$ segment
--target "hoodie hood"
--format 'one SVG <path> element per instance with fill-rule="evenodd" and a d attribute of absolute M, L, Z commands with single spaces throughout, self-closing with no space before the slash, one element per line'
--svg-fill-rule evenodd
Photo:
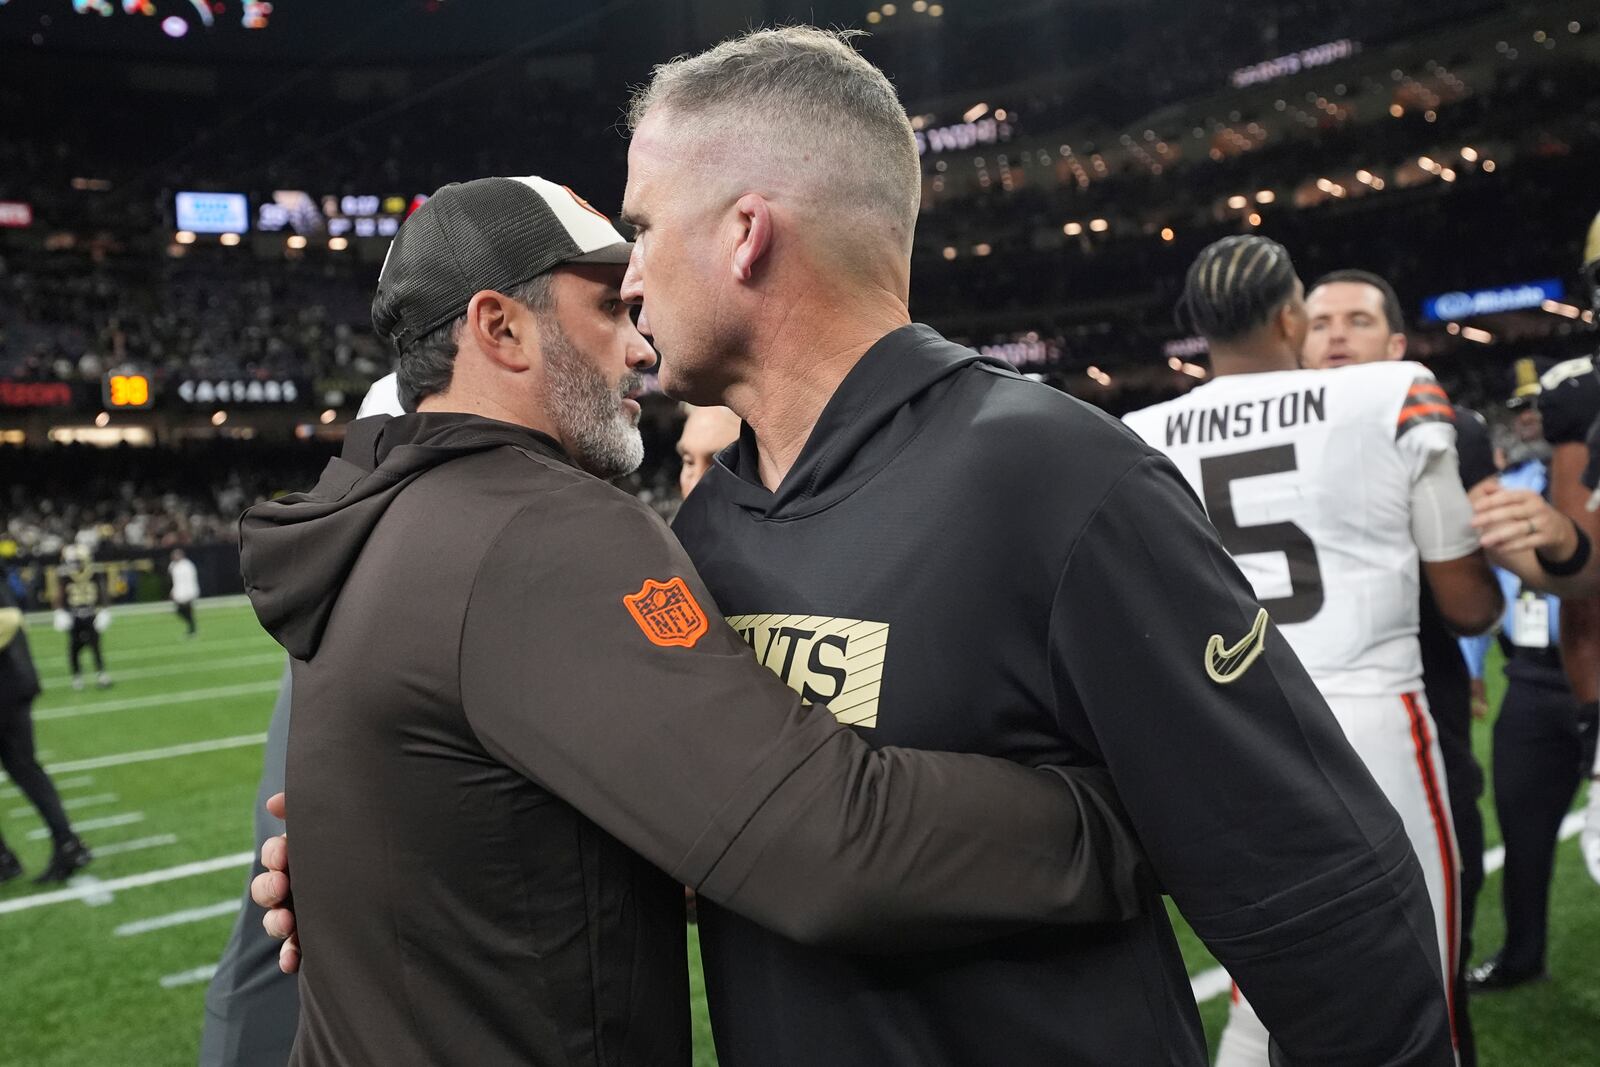
<path fill-rule="evenodd" d="M 429 413 L 359 419 L 351 424 L 340 456 L 330 461 L 314 489 L 256 505 L 245 512 L 240 521 L 241 565 L 246 591 L 263 627 L 295 658 L 305 660 L 314 655 L 346 579 L 375 527 L 400 493 L 420 475 L 450 460 L 504 446 L 532 449 L 569 463 L 558 444 L 548 436 L 527 428 L 470 415 Z"/>
<path fill-rule="evenodd" d="M 927 325 L 909 324 L 883 337 L 864 354 L 830 399 L 794 465 L 775 493 L 760 484 L 757 441 L 748 425 L 743 426 L 739 440 L 718 456 L 717 462 L 733 477 L 723 478 L 723 490 L 734 503 L 770 519 L 796 518 L 829 507 L 866 483 L 919 433 L 931 411 L 919 401 L 968 365 L 979 364 L 1014 374 L 1010 365 L 951 342 Z"/>

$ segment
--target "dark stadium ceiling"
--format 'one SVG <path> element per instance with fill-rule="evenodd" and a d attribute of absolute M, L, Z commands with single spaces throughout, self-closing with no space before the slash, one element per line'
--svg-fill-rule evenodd
<path fill-rule="evenodd" d="M 406 60 L 494 54 L 506 50 L 635 54 L 668 41 L 691 48 L 754 25 L 797 22 L 870 28 L 875 35 L 893 37 L 936 22 L 927 15 L 929 3 L 884 4 L 861 0 L 382 0 L 0 0 L 0 45 L 58 52 L 197 62 L 242 58 L 314 62 L 330 56 L 351 61 Z M 1170 0 L 944 0 L 935 5 L 946 22 L 976 29 L 992 22 L 1116 13 L 1122 22 L 1133 8 L 1146 14 Z"/>

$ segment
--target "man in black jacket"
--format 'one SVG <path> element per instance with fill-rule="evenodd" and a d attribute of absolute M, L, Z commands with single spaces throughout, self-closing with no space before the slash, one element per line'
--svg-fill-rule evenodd
<path fill-rule="evenodd" d="M 36 759 L 31 713 L 32 703 L 41 691 L 26 635 L 23 616 L 7 582 L 0 578 L 0 766 L 39 812 L 52 836 L 53 853 L 45 869 L 34 881 L 39 884 L 63 881 L 90 862 L 91 852 L 73 832 L 54 785 Z M 0 837 L 0 884 L 23 874 L 19 860 Z"/>
<path fill-rule="evenodd" d="M 922 185 L 914 135 L 889 83 L 838 35 L 801 27 L 753 33 L 661 68 L 635 101 L 624 217 L 639 229 L 625 292 L 661 351 L 664 388 L 692 404 L 727 403 L 747 429 L 686 502 L 675 528 L 730 620 L 771 670 L 879 744 L 965 749 L 1042 762 L 1108 766 L 1165 889 L 1258 1007 L 1291 1063 L 1454 1064 L 1430 908 L 1411 846 L 1304 671 L 1271 627 L 1252 627 L 1260 608 L 1177 471 L 1109 418 L 909 322 L 910 245 Z M 711 1012 L 723 1067 L 835 1064 L 1106 1063 L 1203 1064 L 1207 1053 L 1182 960 L 1155 895 L 1143 915 L 1094 930 L 1003 939 L 976 948 L 867 959 L 802 946 L 709 905 L 700 915 Z"/>

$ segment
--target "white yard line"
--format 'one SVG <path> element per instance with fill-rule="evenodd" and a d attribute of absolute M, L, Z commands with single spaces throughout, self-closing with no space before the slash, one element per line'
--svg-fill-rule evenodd
<path fill-rule="evenodd" d="M 252 862 L 255 853 L 249 851 L 119 878 L 86 887 L 72 886 L 59 890 L 26 896 L 0 902 L 0 915 L 60 903 L 82 900 L 86 897 L 106 892 L 119 892 L 247 866 Z"/>
<path fill-rule="evenodd" d="M 160 988 L 167 989 L 209 981 L 217 969 L 217 964 L 213 963 L 162 977 L 159 981 Z"/>
<path fill-rule="evenodd" d="M 77 832 L 128 825 L 144 821 L 146 815 L 142 812 L 127 813 L 88 820 L 74 824 L 73 830 Z M 28 840 L 41 840 L 50 836 L 49 828 L 41 827 L 27 833 Z"/>
<path fill-rule="evenodd" d="M 138 604 L 116 606 L 110 609 L 113 616 L 118 617 L 171 613 L 176 611 L 170 599 Z M 212 609 L 245 606 L 249 604 L 248 597 L 242 594 L 224 596 L 203 597 L 195 603 L 198 611 Z M 47 610 L 28 613 L 25 618 L 29 624 L 51 623 L 54 612 Z"/>
<path fill-rule="evenodd" d="M 126 937 L 233 914 L 242 908 L 242 899 L 237 897 L 211 905 L 192 908 L 123 924 L 114 929 L 113 934 L 118 937 Z"/>
<path fill-rule="evenodd" d="M 35 722 L 73 718 L 91 715 L 220 699 L 276 692 L 280 684 L 279 679 L 269 681 L 185 691 L 121 700 L 104 701 L 36 711 L 32 715 Z"/>
<path fill-rule="evenodd" d="M 265 732 L 183 744 L 157 749 L 136 751 L 51 764 L 44 769 L 52 775 L 162 760 L 190 755 L 263 744 L 267 738 Z M 8 779 L 1 773 L 0 782 Z"/>
<path fill-rule="evenodd" d="M 78 888 L 86 891 L 82 901 L 87 905 L 93 907 L 102 907 L 114 903 L 114 896 L 112 892 L 105 888 L 105 882 L 93 875 L 78 875 L 71 880 L 70 884 Z"/>
<path fill-rule="evenodd" d="M 223 652 L 239 653 L 250 648 L 264 652 L 276 649 L 276 654 L 283 659 L 287 655 L 264 633 L 255 636 L 212 641 L 202 639 L 191 641 L 176 640 L 169 644 L 136 646 L 131 648 L 108 645 L 107 662 L 114 668 L 133 662 L 168 658 L 180 660 Z M 70 673 L 40 675 L 47 689 L 52 684 L 63 685 L 70 681 Z M 36 660 L 43 658 L 37 650 L 40 644 L 39 640 L 34 639 Z"/>
<path fill-rule="evenodd" d="M 119 799 L 118 794 L 108 793 L 85 797 L 70 798 L 62 801 L 62 807 L 66 810 L 71 810 L 114 803 Z M 36 815 L 35 809 L 31 805 L 14 809 L 9 813 L 13 819 Z"/>
<path fill-rule="evenodd" d="M 1231 992 L 1231 981 L 1224 969 L 1219 967 L 1211 969 L 1194 976 L 1190 981 L 1197 1002 L 1202 1002 Z M 1560 826 L 1558 840 L 1565 841 L 1577 835 L 1582 829 L 1584 818 L 1583 812 L 1573 812 L 1566 816 Z M 1497 846 L 1486 851 L 1484 855 L 1485 875 L 1496 873 L 1504 867 L 1504 846 Z"/>
<path fill-rule="evenodd" d="M 120 664 L 113 664 L 112 677 L 114 682 L 121 682 L 169 677 L 175 675 L 231 670 L 243 667 L 274 665 L 281 669 L 285 658 L 284 651 L 280 650 L 227 659 L 209 660 L 180 664 L 164 664 L 156 666 L 126 670 L 120 669 Z M 67 685 L 70 681 L 69 675 L 52 678 L 41 678 L 41 684 L 46 690 Z"/>
<path fill-rule="evenodd" d="M 235 748 L 265 744 L 267 735 L 263 732 L 182 744 L 155 749 L 130 752 L 52 764 L 46 769 L 51 773 L 65 773 L 162 760 Z"/>
<path fill-rule="evenodd" d="M 93 776 L 85 775 L 77 778 L 59 779 L 53 779 L 53 783 L 58 793 L 65 793 L 75 789 L 82 788 L 94 784 Z M 0 789 L 0 800 L 20 799 L 22 795 L 20 789 L 14 786 L 8 786 Z"/>
<path fill-rule="evenodd" d="M 98 858 L 151 848 L 164 846 L 177 843 L 179 839 L 175 834 L 163 834 L 103 845 L 97 844 L 92 846 L 93 855 Z"/>

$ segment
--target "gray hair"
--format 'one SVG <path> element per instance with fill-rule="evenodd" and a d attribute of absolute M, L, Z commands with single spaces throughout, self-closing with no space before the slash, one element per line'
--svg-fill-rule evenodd
<path fill-rule="evenodd" d="M 419 402 L 426 397 L 447 392 L 451 384 L 461 331 L 465 324 L 466 316 L 464 310 L 462 315 L 413 341 L 400 355 L 396 369 L 399 395 L 403 410 L 415 411 Z M 550 273 L 546 272 L 508 289 L 504 294 L 538 313 L 548 312 L 554 307 Z"/>
<path fill-rule="evenodd" d="M 649 110 L 663 108 L 693 124 L 734 125 L 776 142 L 802 145 L 817 165 L 816 181 L 841 184 L 836 205 L 855 205 L 886 216 L 900 229 L 907 249 L 920 203 L 921 168 L 913 130 L 892 84 L 884 73 L 858 54 L 849 42 L 862 31 L 825 30 L 805 25 L 753 31 L 728 40 L 698 55 L 680 57 L 654 68 L 651 82 L 635 90 L 625 117 L 630 130 L 636 130 Z"/>

